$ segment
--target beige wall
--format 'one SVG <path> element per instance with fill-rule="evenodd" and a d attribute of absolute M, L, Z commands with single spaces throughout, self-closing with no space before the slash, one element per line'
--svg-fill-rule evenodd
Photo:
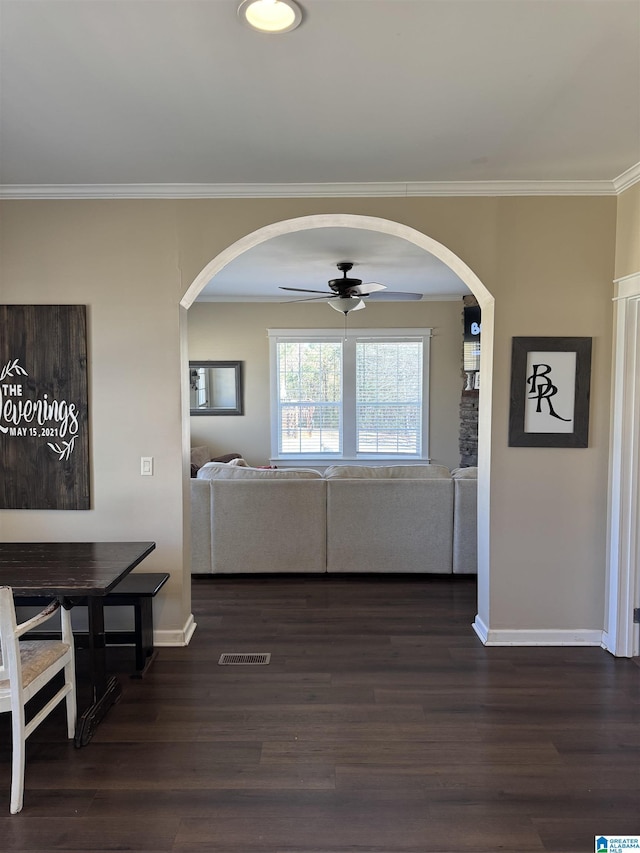
<path fill-rule="evenodd" d="M 80 512 L 0 510 L 0 534 L 4 540 L 154 540 L 157 550 L 144 562 L 144 569 L 173 573 L 167 593 L 158 599 L 157 624 L 167 630 L 180 630 L 189 616 L 190 601 L 184 597 L 182 569 L 183 549 L 181 517 L 182 479 L 180 384 L 179 286 L 173 205 L 161 203 L 79 201 L 75 202 L 14 202 L 3 205 L 0 235 L 0 297 L 4 303 L 78 303 L 87 305 L 91 481 L 91 510 Z M 140 477 L 140 456 L 154 456 L 154 477 Z"/>
<path fill-rule="evenodd" d="M 615 266 L 615 275 L 616 279 L 640 272 L 640 182 L 631 188 L 622 193 L 618 198 L 617 215 L 617 232 Z"/>
<path fill-rule="evenodd" d="M 197 416 L 191 418 L 191 439 L 193 445 L 207 444 L 217 455 L 231 451 L 240 452 L 251 465 L 269 465 L 270 448 L 269 343 L 266 329 L 271 328 L 335 328 L 338 332 L 344 328 L 343 317 L 323 303 L 302 305 L 262 303 L 195 303 L 188 311 L 189 357 L 195 360 L 223 359 L 243 361 L 245 414 L 241 417 Z M 432 327 L 430 380 L 431 384 L 430 451 L 433 462 L 455 467 L 459 464 L 458 439 L 459 406 L 462 386 L 462 359 L 463 305 L 461 300 L 413 304 L 389 303 L 381 304 L 369 303 L 365 311 L 349 315 L 349 328 L 410 327 Z"/>
<path fill-rule="evenodd" d="M 406 224 L 441 242 L 468 264 L 495 297 L 494 393 L 492 402 L 491 521 L 491 586 L 482 617 L 490 629 L 602 629 L 605 583 L 605 537 L 612 311 L 611 301 L 616 243 L 616 198 L 575 198 L 325 199 L 142 201 L 42 201 L 4 202 L 0 278 L 2 301 L 9 303 L 83 303 L 89 306 L 93 509 L 84 513 L 2 511 L 0 517 L 3 539 L 155 539 L 159 546 L 147 567 L 172 571 L 171 593 L 163 598 L 157 627 L 169 631 L 182 629 L 189 609 L 187 573 L 182 573 L 182 494 L 188 466 L 182 452 L 182 416 L 188 432 L 188 416 L 181 409 L 180 381 L 187 367 L 180 363 L 180 298 L 203 267 L 230 244 L 258 228 L 288 218 L 320 213 L 347 213 L 376 216 Z M 590 446 L 583 450 L 508 448 L 507 441 L 511 339 L 512 335 L 588 335 L 594 339 Z M 155 477 L 139 477 L 139 456 L 155 456 Z"/>
<path fill-rule="evenodd" d="M 606 549 L 606 510 L 609 426 L 614 222 L 615 200 L 531 199 L 504 205 L 497 250 L 499 269 L 495 288 L 489 285 L 496 298 L 496 337 L 493 386 L 491 572 L 491 627 L 498 630 L 512 627 L 517 613 L 521 628 L 533 625 L 548 629 L 561 624 L 568 630 L 603 624 Z M 511 337 L 529 335 L 588 336 L 593 338 L 589 444 L 587 449 L 508 448 L 507 444 Z"/>

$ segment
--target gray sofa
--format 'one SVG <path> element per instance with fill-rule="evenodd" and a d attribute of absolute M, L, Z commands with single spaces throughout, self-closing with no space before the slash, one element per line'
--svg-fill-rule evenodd
<path fill-rule="evenodd" d="M 472 574 L 476 572 L 476 468 L 450 470 L 440 465 L 331 466 L 322 474 L 312 469 L 260 469 L 210 462 L 199 469 L 191 484 L 191 570 L 193 574 L 291 573 L 394 573 Z"/>

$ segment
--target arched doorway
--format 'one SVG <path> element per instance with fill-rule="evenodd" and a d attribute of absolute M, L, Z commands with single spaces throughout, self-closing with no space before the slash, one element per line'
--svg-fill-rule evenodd
<path fill-rule="evenodd" d="M 233 260 L 255 246 L 284 234 L 319 228 L 349 228 L 365 230 L 400 237 L 439 259 L 461 279 L 477 299 L 482 311 L 482 355 L 481 359 L 478 446 L 479 467 L 478 476 L 478 607 L 474 628 L 484 643 L 488 635 L 490 599 L 490 467 L 491 445 L 491 408 L 493 367 L 494 297 L 471 269 L 454 253 L 441 243 L 413 228 L 394 221 L 376 217 L 346 214 L 317 214 L 280 221 L 258 229 L 233 243 L 211 260 L 193 280 L 181 302 L 182 308 L 188 309 L 211 279 Z"/>

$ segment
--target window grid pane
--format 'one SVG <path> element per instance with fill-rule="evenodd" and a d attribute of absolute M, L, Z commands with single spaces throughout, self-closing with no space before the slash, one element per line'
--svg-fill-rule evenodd
<path fill-rule="evenodd" d="M 286 454 L 293 453 L 340 453 L 339 407 L 331 404 L 316 404 L 310 405 L 306 404 L 281 406 L 281 452 Z"/>
<path fill-rule="evenodd" d="M 341 344 L 334 342 L 279 342 L 278 347 L 278 404 L 280 431 L 279 446 L 280 453 L 341 453 L 340 423 L 342 403 L 341 398 L 342 379 L 341 374 Z"/>
<path fill-rule="evenodd" d="M 422 398 L 422 343 L 418 341 L 376 342 L 357 342 L 356 366 L 356 385 L 357 407 L 356 413 L 357 449 L 358 453 L 417 454 L 421 452 Z"/>

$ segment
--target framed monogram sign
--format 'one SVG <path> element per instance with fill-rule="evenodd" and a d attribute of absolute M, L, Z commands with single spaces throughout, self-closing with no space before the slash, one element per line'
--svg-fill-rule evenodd
<path fill-rule="evenodd" d="M 514 337 L 512 344 L 512 361 L 509 432 L 509 447 L 549 447 L 588 448 L 589 411 L 592 339 L 585 337 Z"/>

